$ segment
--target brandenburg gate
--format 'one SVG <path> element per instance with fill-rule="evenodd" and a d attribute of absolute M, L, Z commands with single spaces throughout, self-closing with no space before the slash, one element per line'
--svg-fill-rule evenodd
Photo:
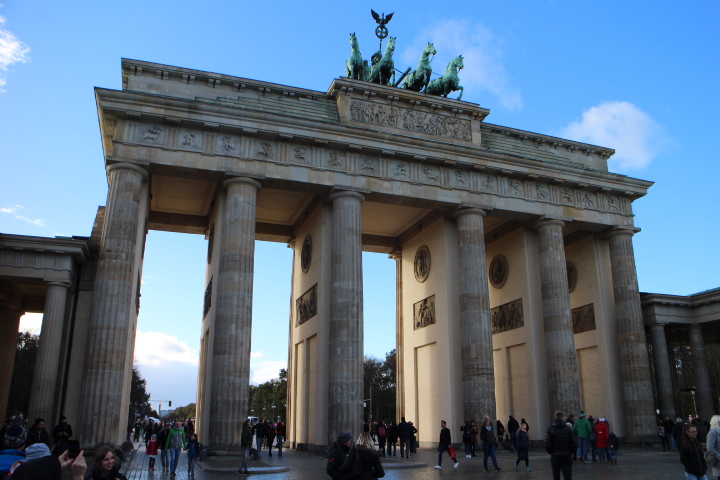
<path fill-rule="evenodd" d="M 612 419 L 615 433 L 632 441 L 655 435 L 655 410 L 649 358 L 633 253 L 633 201 L 645 195 L 652 183 L 607 171 L 611 149 L 487 123 L 489 110 L 472 103 L 341 77 L 324 92 L 135 60 L 122 59 L 123 90 L 95 89 L 109 190 L 106 207 L 100 209 L 93 232 L 98 260 L 87 267 L 76 313 L 84 338 L 74 346 L 72 364 L 83 374 L 68 378 L 65 412 L 77 426 L 82 445 L 121 442 L 126 424 L 145 236 L 150 229 L 204 235 L 208 244 L 197 402 L 197 429 L 202 443 L 219 452 L 240 447 L 241 424 L 248 414 L 255 240 L 286 242 L 294 251 L 290 324 L 277 325 L 290 331 L 288 362 L 288 440 L 294 448 L 314 450 L 326 447 L 339 431 L 359 432 L 362 420 L 364 343 L 363 332 L 362 251 L 386 253 L 395 260 L 397 276 L 397 414 L 417 423 L 420 447 L 433 446 L 440 418 L 456 426 L 466 419 L 525 417 L 534 427 L 530 438 L 540 440 L 554 410 L 577 413 L 583 410 Z"/>

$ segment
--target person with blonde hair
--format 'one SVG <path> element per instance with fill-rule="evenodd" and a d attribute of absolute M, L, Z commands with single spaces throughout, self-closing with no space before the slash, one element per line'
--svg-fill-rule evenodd
<path fill-rule="evenodd" d="M 348 465 L 353 463 L 357 465 L 352 467 L 361 473 L 360 480 L 372 480 L 384 477 L 385 473 L 380 460 L 382 453 L 374 448 L 374 441 L 369 432 L 362 432 L 355 444 L 351 447 L 341 471 L 349 471 Z"/>
<path fill-rule="evenodd" d="M 713 415 L 710 421 L 710 430 L 707 436 L 706 448 L 709 453 L 714 456 L 714 460 L 712 463 L 712 475 L 720 479 L 720 415 Z"/>

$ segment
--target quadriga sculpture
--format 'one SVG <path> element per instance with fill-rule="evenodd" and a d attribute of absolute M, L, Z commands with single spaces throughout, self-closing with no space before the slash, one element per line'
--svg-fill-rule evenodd
<path fill-rule="evenodd" d="M 351 79 L 364 80 L 363 75 L 364 63 L 359 44 L 355 33 L 350 33 L 351 55 L 346 63 L 346 77 Z"/>
<path fill-rule="evenodd" d="M 432 71 L 430 56 L 438 53 L 432 43 L 428 43 L 425 47 L 420 57 L 416 70 L 412 71 L 405 79 L 403 84 L 403 88 L 416 91 L 420 91 L 428 85 Z"/>
<path fill-rule="evenodd" d="M 427 86 L 425 90 L 427 94 L 447 97 L 450 92 L 460 90 L 460 94 L 457 100 L 461 100 L 464 89 L 459 83 L 458 70 L 464 68 L 463 58 L 461 55 L 451 60 L 443 77 L 431 81 Z"/>

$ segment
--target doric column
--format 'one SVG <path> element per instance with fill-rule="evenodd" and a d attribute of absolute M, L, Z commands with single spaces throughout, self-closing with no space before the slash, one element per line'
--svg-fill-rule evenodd
<path fill-rule="evenodd" d="M 566 412 L 580 412 L 581 405 L 578 364 L 573 331 L 565 254 L 562 230 L 565 223 L 559 220 L 545 219 L 535 222 L 534 226 L 538 233 L 540 273 L 544 332 L 550 413 L 558 410 Z"/>
<path fill-rule="evenodd" d="M 7 409 L 15 358 L 20 318 L 25 313 L 7 306 L 0 305 L 0 412 L 5 413 Z"/>
<path fill-rule="evenodd" d="M 626 229 L 616 229 L 608 234 L 615 306 L 615 313 L 618 337 L 618 347 L 623 393 L 624 408 L 626 419 L 626 435 L 631 442 L 638 442 L 645 438 L 653 438 L 656 433 L 655 411 L 648 353 L 632 243 L 633 231 Z"/>
<path fill-rule="evenodd" d="M 455 215 L 458 224 L 459 258 L 459 275 L 462 367 L 463 375 L 463 402 L 464 414 L 462 418 L 469 419 L 496 418 L 495 391 L 492 338 L 492 328 L 489 307 L 489 293 L 484 235 L 484 210 L 474 208 L 459 210 Z"/>
<path fill-rule="evenodd" d="M 57 404 L 56 393 L 58 378 L 58 370 L 61 360 L 62 338 L 66 301 L 69 284 L 57 282 L 48 282 L 41 331 L 39 339 L 38 352 L 32 384 L 28 418 L 44 418 L 48 424 L 54 423 L 61 412 L 54 411 Z"/>
<path fill-rule="evenodd" d="M 404 332 L 403 315 L 403 293 L 402 270 L 402 250 L 395 250 L 388 256 L 396 261 L 396 417 L 403 417 L 405 414 L 404 375 L 404 343 L 403 336 Z"/>
<path fill-rule="evenodd" d="M 86 349 L 78 431 L 78 438 L 83 446 L 92 446 L 103 443 L 118 444 L 125 435 L 118 431 L 120 421 L 128 412 L 121 412 L 123 382 L 126 373 L 128 337 L 130 333 L 130 322 L 136 308 L 134 284 L 137 279 L 136 258 L 138 229 L 144 228 L 145 211 L 141 211 L 143 181 L 147 174 L 146 170 L 134 164 L 121 163 L 108 166 L 109 182 L 109 191 L 98 263 L 95 277 Z"/>
<path fill-rule="evenodd" d="M 689 328 L 689 341 L 690 345 L 695 383 L 698 413 L 703 421 L 708 421 L 714 414 L 713 400 L 707 358 L 701 325 L 691 325 Z"/>
<path fill-rule="evenodd" d="M 356 438 L 359 434 L 362 421 L 363 379 L 363 324 L 362 243 L 361 207 L 364 197 L 357 192 L 338 192 L 329 196 L 333 208 L 332 219 L 333 223 L 332 228 L 333 235 L 331 260 L 332 280 L 329 345 L 329 403 L 328 444 L 332 442 L 339 431 L 351 431 Z"/>
<path fill-rule="evenodd" d="M 670 359 L 668 351 L 666 338 L 663 324 L 654 324 L 650 326 L 653 357 L 655 368 L 659 401 L 659 406 L 662 416 L 670 416 L 670 418 L 676 418 L 676 410 L 674 400 L 674 390 L 670 365 Z"/>
<path fill-rule="evenodd" d="M 212 356 L 212 377 L 210 393 L 209 434 L 208 444 L 216 448 L 237 448 L 241 446 L 240 439 L 243 421 L 247 418 L 250 368 L 253 285 L 257 198 L 257 193 L 261 186 L 256 180 L 240 177 L 224 181 L 226 193 L 221 235 L 218 277 L 215 284 L 217 288 L 215 322 Z"/>

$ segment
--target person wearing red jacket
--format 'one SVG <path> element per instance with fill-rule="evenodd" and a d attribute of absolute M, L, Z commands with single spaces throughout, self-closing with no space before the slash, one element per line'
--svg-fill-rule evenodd
<path fill-rule="evenodd" d="M 602 463 L 604 459 L 610 460 L 609 447 L 609 436 L 610 434 L 608 425 L 606 421 L 605 417 L 600 417 L 599 421 L 595 427 L 596 436 L 597 438 L 596 442 L 596 446 L 598 453 L 599 458 L 599 462 Z"/>
<path fill-rule="evenodd" d="M 159 443 L 157 435 L 153 434 L 150 440 L 147 445 L 146 449 L 146 453 L 149 457 L 149 470 L 154 470 L 155 461 L 158 453 L 158 449 Z"/>

